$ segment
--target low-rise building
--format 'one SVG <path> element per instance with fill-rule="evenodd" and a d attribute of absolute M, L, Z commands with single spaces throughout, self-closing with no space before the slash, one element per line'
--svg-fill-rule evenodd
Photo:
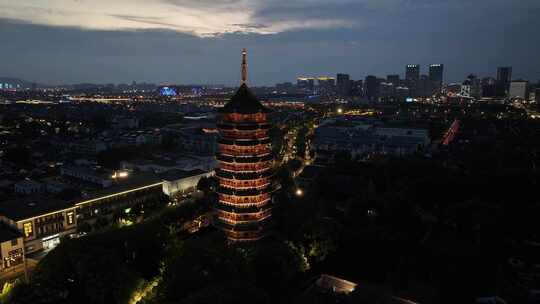
<path fill-rule="evenodd" d="M 14 229 L 8 226 L 4 225 L 0 227 L 0 274 L 20 267 L 24 267 L 24 248 L 23 237 L 21 233 Z"/>
<path fill-rule="evenodd" d="M 108 148 L 104 142 L 97 140 L 78 140 L 80 141 L 69 142 L 68 147 L 69 151 L 76 154 L 89 155 L 96 155 L 103 151 L 104 151 Z"/>
<path fill-rule="evenodd" d="M 118 213 L 124 213 L 128 208 L 166 200 L 166 195 L 171 196 L 177 193 L 185 193 L 195 190 L 198 182 L 201 178 L 210 176 L 212 172 L 200 170 L 187 171 L 175 170 L 160 175 L 152 173 L 146 173 L 130 174 L 124 178 L 115 181 L 110 187 L 96 189 L 89 191 L 84 190 L 82 197 L 72 200 L 61 200 L 46 194 L 28 196 L 23 198 L 15 198 L 0 203 L 0 222 L 10 231 L 19 232 L 14 234 L 3 233 L 0 225 L 1 256 L 16 260 L 15 251 L 20 247 L 25 254 L 34 253 L 43 250 L 49 250 L 58 245 L 63 237 L 69 237 L 77 234 L 78 225 L 85 223 L 92 224 L 99 218 L 104 217 L 111 219 Z M 6 242 L 12 242 L 10 248 Z"/>
<path fill-rule="evenodd" d="M 112 176 L 113 172 L 105 170 L 96 170 L 92 168 L 84 167 L 80 166 L 64 165 L 61 169 L 61 175 L 67 176 L 83 181 L 99 185 L 104 188 L 106 188 L 112 185 Z"/>
<path fill-rule="evenodd" d="M 411 154 L 420 151 L 429 145 L 430 139 L 428 130 L 416 128 L 392 127 L 381 126 L 376 123 L 368 122 L 335 121 L 332 123 L 323 123 L 315 130 L 315 137 L 313 141 L 313 146 L 318 153 L 324 155 L 329 155 L 341 151 L 348 151 L 354 157 L 373 153 L 400 156 Z"/>
<path fill-rule="evenodd" d="M 112 218 L 115 212 L 120 212 L 128 208 L 153 200 L 159 199 L 163 194 L 162 186 L 163 180 L 154 174 L 143 173 L 132 175 L 121 182 L 115 184 L 111 187 L 86 194 L 82 199 L 78 200 L 74 204 L 77 210 L 77 220 L 81 222 L 94 222 L 97 218 L 102 217 Z"/>
<path fill-rule="evenodd" d="M 59 244 L 61 238 L 75 233 L 77 224 L 75 205 L 69 202 L 40 196 L 35 196 L 23 199 L 19 199 L 2 202 L 0 205 L 0 221 L 12 228 L 16 229 L 22 233 L 26 254 L 31 253 L 36 251 L 52 249 Z"/>
<path fill-rule="evenodd" d="M 28 179 L 26 179 L 19 182 L 15 183 L 14 187 L 14 191 L 19 194 L 29 195 L 39 193 L 43 191 L 44 189 L 42 184 L 38 182 Z"/>
<path fill-rule="evenodd" d="M 175 170 L 167 171 L 160 175 L 164 182 L 163 185 L 163 193 L 169 196 L 173 196 L 179 193 L 183 193 L 190 192 L 196 190 L 197 185 L 200 179 L 204 177 L 210 177 L 213 173 L 197 169 L 189 171 Z"/>

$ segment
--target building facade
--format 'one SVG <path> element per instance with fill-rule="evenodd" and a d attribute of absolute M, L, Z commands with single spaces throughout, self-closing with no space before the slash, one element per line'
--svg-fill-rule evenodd
<path fill-rule="evenodd" d="M 429 66 L 429 79 L 431 86 L 432 84 L 433 91 L 434 93 L 438 93 L 441 91 L 443 82 L 443 78 L 444 66 L 443 64 L 432 64 L 430 65 Z"/>
<path fill-rule="evenodd" d="M 351 95 L 351 85 L 350 76 L 347 74 L 337 74 L 337 92 L 340 96 L 345 97 L 347 97 Z"/>
<path fill-rule="evenodd" d="M 406 85 L 410 90 L 411 95 L 416 96 L 418 83 L 420 79 L 420 65 L 416 64 L 409 64 L 406 66 L 405 77 L 405 83 Z"/>
<path fill-rule="evenodd" d="M 510 84 L 508 96 L 509 98 L 524 99 L 528 99 L 528 82 L 523 80 L 519 80 L 517 81 L 512 81 Z"/>

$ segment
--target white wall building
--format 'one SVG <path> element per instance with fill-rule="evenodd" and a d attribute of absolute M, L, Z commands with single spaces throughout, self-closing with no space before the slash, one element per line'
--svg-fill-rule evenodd
<path fill-rule="evenodd" d="M 513 98 L 526 99 L 528 98 L 528 82 L 526 81 L 512 81 L 510 85 L 509 94 L 509 98 Z"/>

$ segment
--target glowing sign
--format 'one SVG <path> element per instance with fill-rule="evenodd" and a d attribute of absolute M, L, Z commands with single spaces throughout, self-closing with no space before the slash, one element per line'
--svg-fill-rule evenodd
<path fill-rule="evenodd" d="M 407 97 L 405 101 L 408 103 L 413 102 L 413 98 L 409 97 Z"/>
<path fill-rule="evenodd" d="M 160 89 L 160 95 L 163 96 L 176 96 L 177 94 L 177 92 L 175 88 L 166 86 Z"/>

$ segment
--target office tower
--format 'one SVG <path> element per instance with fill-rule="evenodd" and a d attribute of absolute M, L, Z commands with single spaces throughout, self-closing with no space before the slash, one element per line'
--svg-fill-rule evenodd
<path fill-rule="evenodd" d="M 331 77 L 322 76 L 318 77 L 317 76 L 318 85 L 320 94 L 325 96 L 332 95 L 335 93 L 335 78 Z"/>
<path fill-rule="evenodd" d="M 496 96 L 496 80 L 490 77 L 486 77 L 481 79 L 481 97 L 492 98 Z"/>
<path fill-rule="evenodd" d="M 508 95 L 508 92 L 510 87 L 510 83 L 512 79 L 512 67 L 498 67 L 497 70 L 497 82 L 496 95 L 499 97 L 504 97 Z"/>
<path fill-rule="evenodd" d="M 408 81 L 415 81 L 419 80 L 420 76 L 420 66 L 417 64 L 410 64 L 406 66 L 406 74 L 405 79 Z"/>
<path fill-rule="evenodd" d="M 352 84 L 352 95 L 355 96 L 359 96 L 359 97 L 364 95 L 364 93 L 363 80 L 358 80 L 354 81 L 353 79 Z"/>
<path fill-rule="evenodd" d="M 501 84 L 509 85 L 512 80 L 512 67 L 498 67 L 497 72 L 497 82 Z"/>
<path fill-rule="evenodd" d="M 297 80 L 297 86 L 299 90 L 305 93 L 307 93 L 312 94 L 314 90 L 314 78 L 312 77 L 298 77 Z"/>
<path fill-rule="evenodd" d="M 394 74 L 390 75 L 387 75 L 387 77 L 386 82 L 391 83 L 395 86 L 399 86 L 400 84 L 400 78 L 399 74 Z"/>
<path fill-rule="evenodd" d="M 432 86 L 433 92 L 433 93 L 437 93 L 441 91 L 443 82 L 443 78 L 444 66 L 443 64 L 433 64 L 429 65 L 429 80 Z"/>
<path fill-rule="evenodd" d="M 337 80 L 337 91 L 338 95 L 343 97 L 347 97 L 351 95 L 351 85 L 350 76 L 347 74 L 337 74 L 336 78 Z"/>
<path fill-rule="evenodd" d="M 418 79 L 417 88 L 417 95 L 420 96 L 431 96 L 432 86 L 427 75 L 421 75 L 419 81 Z"/>
<path fill-rule="evenodd" d="M 522 80 L 511 81 L 510 85 L 508 97 L 510 98 L 527 99 L 528 99 L 528 81 Z"/>
<path fill-rule="evenodd" d="M 230 241 L 252 241 L 260 239 L 268 234 L 270 224 L 272 207 L 272 168 L 271 141 L 269 137 L 269 130 L 270 126 L 267 116 L 269 110 L 261 104 L 246 85 L 247 74 L 246 53 L 245 48 L 242 54 L 242 83 L 236 93 L 226 105 L 219 111 L 218 122 L 219 138 L 218 142 L 219 151 L 216 157 L 220 166 L 216 171 L 216 175 L 219 181 L 218 195 L 220 200 L 216 205 L 216 214 L 215 225 L 222 230 Z"/>
<path fill-rule="evenodd" d="M 392 83 L 388 82 L 380 82 L 379 85 L 379 92 L 380 96 L 383 101 L 392 101 L 394 100 L 395 92 L 395 87 Z"/>
<path fill-rule="evenodd" d="M 406 68 L 405 81 L 407 86 L 410 90 L 410 94 L 413 96 L 417 95 L 418 84 L 420 77 L 420 66 L 417 64 L 410 64 L 406 66 Z"/>
<path fill-rule="evenodd" d="M 370 75 L 365 78 L 364 85 L 365 96 L 370 100 L 374 100 L 378 98 L 379 94 L 379 81 L 377 77 L 372 75 Z"/>
<path fill-rule="evenodd" d="M 404 101 L 408 98 L 410 97 L 410 93 L 409 88 L 400 86 L 395 88 L 395 96 L 398 101 Z"/>

